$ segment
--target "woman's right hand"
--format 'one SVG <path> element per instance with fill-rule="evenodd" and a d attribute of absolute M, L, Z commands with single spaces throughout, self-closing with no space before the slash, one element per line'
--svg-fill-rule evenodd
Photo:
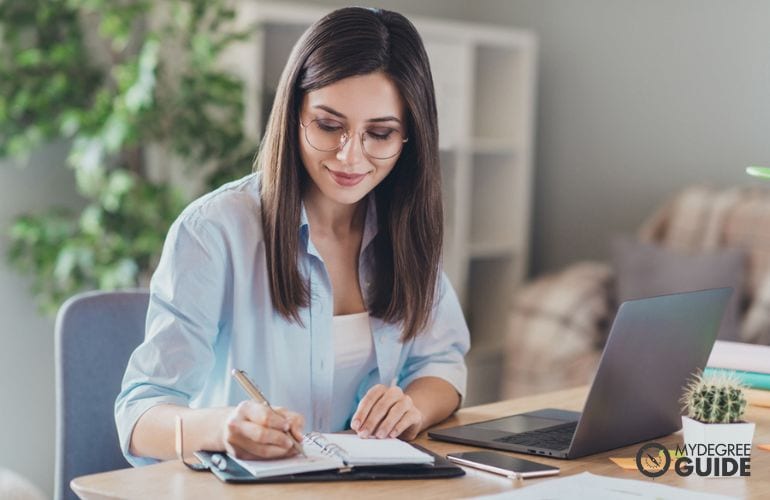
<path fill-rule="evenodd" d="M 303 439 L 304 418 L 300 414 L 281 408 L 275 408 L 275 413 L 264 405 L 251 400 L 242 402 L 227 416 L 223 436 L 225 451 L 238 458 L 245 459 L 253 459 L 278 458 L 294 456 L 297 452 L 286 430 L 301 444 Z"/>

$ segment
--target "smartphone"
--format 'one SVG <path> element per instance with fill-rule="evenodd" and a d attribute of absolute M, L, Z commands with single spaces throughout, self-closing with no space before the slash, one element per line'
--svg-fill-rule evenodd
<path fill-rule="evenodd" d="M 471 452 L 452 453 L 447 455 L 447 459 L 458 464 L 463 465 L 498 474 L 511 478 L 529 478 L 540 477 L 559 474 L 560 468 L 514 457 L 501 453 L 490 451 L 476 451 Z"/>

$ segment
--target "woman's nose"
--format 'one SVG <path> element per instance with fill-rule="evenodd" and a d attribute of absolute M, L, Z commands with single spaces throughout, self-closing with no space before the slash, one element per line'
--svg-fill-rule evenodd
<path fill-rule="evenodd" d="M 337 159 L 342 162 L 348 165 L 354 165 L 361 161 L 363 156 L 362 145 L 359 135 L 354 134 L 349 136 L 347 140 L 337 152 Z"/>

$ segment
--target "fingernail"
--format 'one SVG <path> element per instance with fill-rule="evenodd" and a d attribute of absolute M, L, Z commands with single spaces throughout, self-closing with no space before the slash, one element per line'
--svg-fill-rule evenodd
<path fill-rule="evenodd" d="M 392 438 L 393 438 L 397 437 L 397 433 L 395 430 L 391 432 L 389 437 Z"/>
<path fill-rule="evenodd" d="M 351 424 L 351 427 L 353 430 L 357 430 L 360 425 L 360 421 L 358 419 L 354 419 Z"/>
<path fill-rule="evenodd" d="M 290 427 L 290 425 L 288 422 L 284 424 L 283 429 L 285 431 L 289 431 Z"/>
<path fill-rule="evenodd" d="M 377 434 L 377 438 L 381 439 L 385 437 L 386 434 L 385 431 L 379 431 Z"/>
<path fill-rule="evenodd" d="M 362 432 L 361 430 L 360 436 L 363 438 L 368 438 L 369 436 L 369 432 L 367 430 L 363 430 Z"/>

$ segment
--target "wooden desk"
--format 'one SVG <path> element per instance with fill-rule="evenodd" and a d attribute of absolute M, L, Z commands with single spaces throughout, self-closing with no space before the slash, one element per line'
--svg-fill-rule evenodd
<path fill-rule="evenodd" d="M 392 499 L 406 494 L 411 498 L 454 498 L 496 493 L 550 480 L 550 478 L 533 479 L 517 482 L 487 473 L 466 468 L 466 475 L 460 478 L 432 480 L 417 480 L 245 485 L 226 485 L 209 473 L 191 471 L 178 461 L 170 461 L 146 467 L 114 471 L 75 478 L 71 484 L 74 491 L 83 499 L 124 498 L 175 498 L 194 499 L 225 498 L 229 499 L 286 497 L 299 498 L 337 498 L 358 497 Z M 655 482 L 704 492 L 719 493 L 741 498 L 770 498 L 770 452 L 756 449 L 751 454 L 751 477 L 714 479 L 695 477 L 681 478 L 671 469 Z M 474 422 L 526 411 L 547 407 L 581 410 L 587 391 L 586 387 L 572 389 L 463 409 L 440 426 L 444 427 Z M 608 457 L 634 457 L 640 445 L 632 446 L 576 460 L 558 460 L 517 454 L 513 455 L 561 467 L 561 477 L 588 471 L 597 474 L 622 478 L 651 481 L 637 471 L 623 470 L 610 461 Z M 748 408 L 747 419 L 756 423 L 754 445 L 770 442 L 770 409 L 752 405 Z M 442 455 L 451 452 L 472 450 L 477 448 L 431 440 L 423 433 L 416 442 Z M 656 440 L 672 448 L 682 441 L 681 433 Z"/>

